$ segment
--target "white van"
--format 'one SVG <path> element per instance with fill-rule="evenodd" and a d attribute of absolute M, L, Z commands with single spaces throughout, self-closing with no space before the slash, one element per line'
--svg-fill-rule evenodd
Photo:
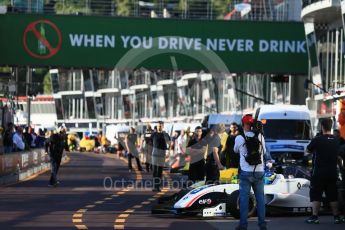
<path fill-rule="evenodd" d="M 105 132 L 106 137 L 111 143 L 111 145 L 118 144 L 119 140 L 124 141 L 125 136 L 129 133 L 129 131 L 130 127 L 125 125 L 109 125 L 107 126 L 106 127 L 106 134 Z"/>
<path fill-rule="evenodd" d="M 263 129 L 266 145 L 267 155 L 275 160 L 281 160 L 285 159 L 294 160 L 301 160 L 312 137 L 311 122 L 310 113 L 307 107 L 302 105 L 287 105 L 264 105 L 257 109 L 255 115 L 255 119 L 263 123 Z"/>

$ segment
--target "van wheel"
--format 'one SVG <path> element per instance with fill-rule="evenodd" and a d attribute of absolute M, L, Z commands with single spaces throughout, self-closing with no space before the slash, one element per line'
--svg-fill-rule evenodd
<path fill-rule="evenodd" d="M 230 213 L 234 218 L 238 219 L 240 218 L 239 199 L 239 190 L 235 190 L 237 191 L 232 192 L 228 197 L 226 205 L 227 209 L 227 212 L 231 212 Z M 254 196 L 251 192 L 249 198 L 248 214 L 248 217 L 253 216 L 256 210 L 256 201 Z"/>

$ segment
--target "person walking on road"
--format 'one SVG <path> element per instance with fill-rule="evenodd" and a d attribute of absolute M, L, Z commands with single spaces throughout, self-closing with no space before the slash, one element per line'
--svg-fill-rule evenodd
<path fill-rule="evenodd" d="M 235 140 L 234 152 L 240 154 L 240 182 L 239 186 L 240 196 L 240 222 L 236 229 L 237 230 L 247 230 L 248 222 L 249 199 L 251 187 L 253 189 L 256 199 L 257 207 L 258 223 L 260 230 L 267 230 L 265 218 L 264 188 L 264 171 L 263 156 L 266 150 L 265 147 L 265 142 L 262 133 L 256 134 L 252 131 L 252 127 L 254 122 L 252 115 L 248 114 L 243 116 L 242 121 L 244 135 L 238 135 Z M 261 160 L 261 164 L 253 165 L 246 160 L 246 156 L 248 155 L 248 149 L 246 143 L 246 138 L 254 138 L 257 134 L 257 138 L 260 142 L 260 147 L 258 150 L 261 154 L 260 156 Z"/>
<path fill-rule="evenodd" d="M 334 218 L 334 223 L 338 224 L 342 222 L 339 216 L 337 197 L 337 180 L 338 176 L 337 171 L 337 167 L 339 152 L 339 139 L 331 134 L 332 122 L 331 118 L 325 118 L 321 120 L 322 134 L 314 138 L 307 147 L 307 151 L 313 154 L 311 178 L 310 191 L 310 200 L 312 203 L 312 216 L 307 219 L 305 223 L 312 224 L 319 224 L 319 220 L 318 215 L 322 199 L 322 194 L 325 192 L 327 200 L 330 204 Z"/>
<path fill-rule="evenodd" d="M 148 125 L 146 130 L 144 134 L 143 146 L 143 150 L 145 157 L 145 161 L 146 171 L 148 172 L 152 170 L 152 164 L 151 166 L 152 160 L 152 155 L 153 143 L 152 138 L 153 130 L 150 125 Z"/>
<path fill-rule="evenodd" d="M 218 133 L 219 128 L 217 126 L 213 126 L 209 132 L 207 137 L 206 138 L 207 143 L 208 145 L 207 150 L 207 154 L 205 168 L 206 180 L 206 184 L 214 184 L 219 182 L 220 174 L 219 170 L 223 170 L 224 168 L 220 161 L 220 157 L 219 154 L 221 150 L 221 139 Z"/>
<path fill-rule="evenodd" d="M 204 181 L 205 171 L 204 173 L 205 161 L 204 156 L 205 148 L 205 144 L 202 140 L 202 129 L 199 125 L 195 128 L 195 132 L 193 136 L 190 140 L 188 144 L 189 151 L 191 159 L 190 161 L 190 165 L 188 173 L 189 181 L 193 182 L 194 183 L 198 181 Z"/>
<path fill-rule="evenodd" d="M 132 158 L 135 158 L 137 165 L 139 171 L 142 171 L 142 167 L 139 158 L 139 154 L 137 148 L 137 143 L 138 137 L 134 128 L 132 127 L 130 128 L 130 132 L 127 136 L 125 140 L 125 143 L 128 154 L 128 166 L 130 173 L 132 170 Z"/>
<path fill-rule="evenodd" d="M 47 139 L 45 148 L 50 157 L 51 167 L 51 176 L 49 182 L 49 186 L 51 187 L 55 187 L 61 183 L 57 180 L 57 176 L 61 162 L 62 157 L 64 149 L 64 142 L 62 133 L 58 132 L 55 132 L 51 134 L 49 138 Z"/>
<path fill-rule="evenodd" d="M 153 190 L 151 191 L 157 192 L 161 191 L 160 190 L 161 182 L 163 167 L 165 162 L 166 151 L 168 150 L 168 143 L 170 142 L 170 138 L 168 134 L 164 131 L 163 132 L 164 127 L 164 123 L 160 120 L 157 125 L 157 132 L 152 133 L 153 147 L 152 156 L 153 178 Z"/>

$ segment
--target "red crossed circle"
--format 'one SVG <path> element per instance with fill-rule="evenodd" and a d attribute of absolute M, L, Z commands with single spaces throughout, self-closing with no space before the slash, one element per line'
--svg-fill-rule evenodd
<path fill-rule="evenodd" d="M 38 21 L 31 22 L 26 28 L 24 32 L 23 39 L 23 44 L 24 48 L 29 55 L 36 58 L 43 59 L 47 59 L 53 56 L 61 49 L 62 39 L 61 32 L 57 27 L 55 24 L 48 20 L 36 20 Z M 47 24 L 53 28 L 56 32 L 58 37 L 58 43 L 56 47 L 52 47 L 52 46 L 46 38 L 44 38 L 36 28 L 36 25 L 40 23 L 42 23 Z M 29 33 L 33 33 L 36 38 L 48 49 L 49 53 L 46 55 L 39 55 L 28 48 L 27 41 L 27 36 Z"/>

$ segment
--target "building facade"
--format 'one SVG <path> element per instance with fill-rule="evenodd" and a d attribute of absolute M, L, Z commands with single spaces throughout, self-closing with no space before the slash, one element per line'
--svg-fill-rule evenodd
<path fill-rule="evenodd" d="M 308 84 L 305 85 L 309 92 L 309 96 L 307 100 L 307 105 L 313 113 L 315 127 L 319 127 L 319 119 L 325 117 L 332 117 L 336 122 L 341 103 L 341 99 L 345 96 L 345 73 L 344 42 L 344 34 L 342 6 L 345 2 L 340 0 L 325 0 L 321 1 L 311 0 L 304 0 L 301 16 L 306 28 L 306 37 L 308 42 L 309 50 L 310 75 Z"/>

